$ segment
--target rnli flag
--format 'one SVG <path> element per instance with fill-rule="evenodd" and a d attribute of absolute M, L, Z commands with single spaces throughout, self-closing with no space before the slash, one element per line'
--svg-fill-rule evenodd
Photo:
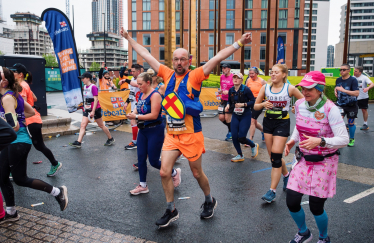
<path fill-rule="evenodd" d="M 162 106 L 163 108 L 170 117 L 177 120 L 181 120 L 185 118 L 185 108 L 184 104 L 180 98 L 175 92 L 172 92 L 166 96 L 163 100 L 162 102 Z"/>

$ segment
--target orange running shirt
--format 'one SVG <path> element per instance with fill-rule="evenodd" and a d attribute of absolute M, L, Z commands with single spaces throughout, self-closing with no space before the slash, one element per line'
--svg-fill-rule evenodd
<path fill-rule="evenodd" d="M 32 106 L 34 106 L 34 103 L 33 94 L 28 83 L 26 81 L 22 81 L 20 84 L 22 88 L 22 90 L 19 94 L 23 97 L 25 101 Z M 26 118 L 26 126 L 28 126 L 30 124 L 35 123 L 42 124 L 42 120 L 39 112 L 34 109 L 35 113 L 35 115 L 29 118 Z"/>
<path fill-rule="evenodd" d="M 190 71 L 188 79 L 187 85 L 187 89 L 190 94 L 189 97 L 192 98 L 192 88 L 198 91 L 201 91 L 202 82 L 209 77 L 209 75 L 205 75 L 203 71 L 203 66 Z M 178 134 L 195 133 L 195 132 L 194 119 L 198 119 L 196 122 L 200 123 L 200 117 L 196 118 L 190 115 L 186 114 L 184 121 L 186 126 L 182 129 L 175 129 L 167 127 L 167 132 L 170 134 Z M 158 76 L 162 77 L 165 82 L 165 86 L 167 87 L 171 77 L 175 71 L 171 69 L 166 66 L 161 64 L 159 69 Z M 188 71 L 186 73 L 180 76 L 176 75 L 176 82 L 174 91 L 178 90 L 179 85 Z"/>
<path fill-rule="evenodd" d="M 257 98 L 258 95 L 260 90 L 261 89 L 263 85 L 262 84 L 263 79 L 259 77 L 258 76 L 257 81 L 253 81 L 249 76 L 246 83 L 247 88 L 248 86 L 252 92 L 254 97 Z"/>

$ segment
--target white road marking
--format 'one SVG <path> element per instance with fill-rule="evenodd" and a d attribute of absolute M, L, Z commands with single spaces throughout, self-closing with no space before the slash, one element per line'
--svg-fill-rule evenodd
<path fill-rule="evenodd" d="M 352 203 L 356 201 L 369 195 L 374 193 L 374 187 L 372 188 L 367 190 L 360 193 L 345 200 L 343 201 L 346 203 Z"/>

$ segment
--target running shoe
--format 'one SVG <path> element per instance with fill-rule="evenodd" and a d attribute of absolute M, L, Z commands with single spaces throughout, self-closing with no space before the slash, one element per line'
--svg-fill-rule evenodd
<path fill-rule="evenodd" d="M 298 233 L 296 234 L 294 239 L 289 242 L 290 243 L 306 243 L 311 241 L 312 239 L 313 238 L 311 233 L 309 229 L 308 228 L 306 232 L 302 234 Z"/>
<path fill-rule="evenodd" d="M 244 156 L 238 155 L 231 159 L 232 162 L 241 162 L 245 160 Z"/>
<path fill-rule="evenodd" d="M 133 167 L 135 171 L 138 171 L 138 163 L 134 163 L 136 164 L 133 164 Z"/>
<path fill-rule="evenodd" d="M 269 190 L 268 192 L 267 190 L 267 193 L 263 195 L 261 199 L 268 203 L 270 203 L 275 200 L 276 196 L 276 194 L 273 190 Z"/>
<path fill-rule="evenodd" d="M 319 241 L 316 243 L 331 243 L 329 236 L 328 236 L 324 239 L 319 238 Z"/>
<path fill-rule="evenodd" d="M 167 227 L 170 223 L 175 221 L 179 218 L 179 214 L 176 208 L 172 212 L 170 209 L 166 209 L 166 211 L 164 215 L 159 219 L 156 221 L 156 225 L 160 227 L 160 228 L 165 227 Z"/>
<path fill-rule="evenodd" d="M 47 174 L 48 177 L 52 177 L 56 175 L 58 171 L 62 168 L 62 165 L 59 161 L 58 164 L 55 166 L 51 165 L 51 169 L 50 170 Z"/>
<path fill-rule="evenodd" d="M 148 186 L 145 187 L 145 188 L 140 185 L 139 184 L 136 188 L 130 191 L 131 194 L 134 195 L 144 194 L 149 192 Z"/>
<path fill-rule="evenodd" d="M 66 186 L 62 186 L 57 188 L 61 189 L 60 190 L 60 192 L 58 196 L 55 196 L 56 199 L 60 206 L 61 211 L 64 211 L 66 208 L 68 204 L 68 199 L 67 188 Z"/>
<path fill-rule="evenodd" d="M 133 142 L 130 142 L 130 144 L 126 146 L 125 145 L 125 150 L 129 150 L 136 149 L 137 148 L 137 144 Z"/>
<path fill-rule="evenodd" d="M 287 190 L 287 186 L 289 178 L 289 174 L 287 177 L 283 177 L 283 184 L 284 182 L 283 187 L 283 191 L 286 191 Z"/>
<path fill-rule="evenodd" d="M 264 132 L 262 132 L 262 141 L 265 142 Z"/>
<path fill-rule="evenodd" d="M 348 147 L 353 147 L 355 143 L 355 139 L 350 139 L 349 144 L 348 142 Z"/>
<path fill-rule="evenodd" d="M 111 139 L 107 139 L 106 144 L 105 142 L 104 146 L 110 146 L 114 144 L 115 143 L 115 139 L 112 137 Z"/>
<path fill-rule="evenodd" d="M 226 137 L 225 141 L 232 140 L 232 136 L 231 132 L 227 132 L 229 133 L 226 135 Z"/>
<path fill-rule="evenodd" d="M 217 206 L 217 202 L 215 198 L 213 196 L 212 198 L 212 202 L 206 202 L 206 201 L 202 204 L 201 208 L 203 208 L 203 210 L 200 216 L 202 220 L 203 219 L 208 219 L 212 217 L 213 217 L 214 213 L 214 209 L 215 210 Z"/>
<path fill-rule="evenodd" d="M 69 143 L 70 146 L 78 148 L 81 148 L 81 143 L 77 141 L 76 141 L 72 143 Z"/>
<path fill-rule="evenodd" d="M 368 130 L 369 128 L 367 124 L 365 124 L 359 129 L 362 130 Z"/>
<path fill-rule="evenodd" d="M 178 187 L 180 185 L 181 181 L 181 169 L 179 168 L 176 169 L 177 174 L 173 177 L 172 177 L 174 188 Z"/>
<path fill-rule="evenodd" d="M 258 155 L 259 146 L 258 143 L 255 143 L 255 147 L 251 148 L 252 156 L 252 158 L 256 158 Z"/>
<path fill-rule="evenodd" d="M 20 216 L 19 217 L 17 210 L 16 213 L 12 215 L 11 215 L 6 212 L 5 216 L 4 217 L 0 219 L 0 224 L 2 224 L 8 222 L 14 222 L 19 220 Z"/>

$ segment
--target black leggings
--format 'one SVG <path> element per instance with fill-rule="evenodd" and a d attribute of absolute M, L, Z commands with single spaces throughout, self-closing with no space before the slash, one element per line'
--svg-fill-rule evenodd
<path fill-rule="evenodd" d="M 49 159 L 50 163 L 54 166 L 56 166 L 58 163 L 55 158 L 53 154 L 50 149 L 47 148 L 44 143 L 42 135 L 42 124 L 34 123 L 27 125 L 27 127 L 29 132 L 31 136 L 32 142 L 34 146 L 37 150 L 41 152 Z"/>
<path fill-rule="evenodd" d="M 15 206 L 14 193 L 13 186 L 9 178 L 10 172 L 12 173 L 13 179 L 18 186 L 27 187 L 38 190 L 44 191 L 50 193 L 52 192 L 53 187 L 45 182 L 37 179 L 29 178 L 27 175 L 27 160 L 28 154 L 31 148 L 31 144 L 21 143 L 14 143 L 16 144 L 11 144 L 6 148 L 1 151 L 0 156 L 0 184 L 3 196 L 8 207 Z"/>
<path fill-rule="evenodd" d="M 294 213 L 298 212 L 302 209 L 300 204 L 302 199 L 303 194 L 300 193 L 289 189 L 287 191 L 286 203 L 289 210 Z M 310 210 L 314 216 L 318 216 L 324 213 L 324 205 L 327 199 L 328 198 L 321 198 L 313 196 L 309 196 L 309 204 Z"/>

